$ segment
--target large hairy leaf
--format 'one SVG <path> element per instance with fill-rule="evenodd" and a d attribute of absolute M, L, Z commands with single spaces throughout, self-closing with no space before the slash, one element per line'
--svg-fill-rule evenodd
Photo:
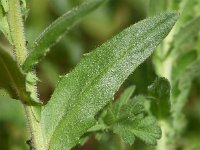
<path fill-rule="evenodd" d="M 68 150 L 77 144 L 81 136 L 90 128 L 95 124 L 94 116 L 111 100 L 114 94 L 129 75 L 146 59 L 150 56 L 155 48 L 167 35 L 177 20 L 178 15 L 175 13 L 164 13 L 144 20 L 126 29 L 116 36 L 92 52 L 86 55 L 72 72 L 62 78 L 56 88 L 48 104 L 42 109 L 42 125 L 43 133 L 47 141 L 47 147 L 54 150 L 59 149 L 63 149 Z"/>
<path fill-rule="evenodd" d="M 45 56 L 48 51 L 49 48 L 55 43 L 62 38 L 63 34 L 70 30 L 73 26 L 74 25 L 80 21 L 83 17 L 87 15 L 91 12 L 93 11 L 105 1 L 106 0 L 91 0 L 88 2 L 84 3 L 80 6 L 73 9 L 71 11 L 67 12 L 56 20 L 46 28 L 44 32 L 41 33 L 41 34 L 32 45 L 31 47 L 31 51 L 29 55 L 24 63 L 23 67 L 25 71 L 29 71 L 35 64 L 37 64 L 40 59 Z"/>

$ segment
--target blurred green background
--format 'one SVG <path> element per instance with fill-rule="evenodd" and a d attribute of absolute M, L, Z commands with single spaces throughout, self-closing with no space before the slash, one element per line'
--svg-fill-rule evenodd
<path fill-rule="evenodd" d="M 36 69 L 40 82 L 38 82 L 39 96 L 42 101 L 47 102 L 51 95 L 59 79 L 59 77 L 69 72 L 73 69 L 83 56 L 83 54 L 88 52 L 100 45 L 107 40 L 127 27 L 149 16 L 150 4 L 149 0 L 110 0 L 102 5 L 100 8 L 89 15 L 77 25 L 55 45 L 47 55 L 40 63 Z M 6 100 L 6 98 L 0 98 L 0 150 L 19 150 L 28 149 L 28 146 L 25 144 L 28 138 L 24 114 L 22 107 L 17 101 Z M 25 22 L 25 32 L 27 39 L 27 46 L 34 41 L 41 32 L 53 21 L 65 12 L 82 3 L 84 0 L 27 0 L 27 6 L 29 9 L 29 15 Z M 185 143 L 184 146 L 178 148 L 181 150 L 187 148 L 188 150 L 193 148 L 200 138 L 200 89 L 200 77 L 197 77 L 193 83 L 190 92 L 188 102 L 184 109 L 188 123 L 186 129 L 183 134 L 183 137 L 179 143 Z M 117 136 L 112 133 L 105 133 L 100 141 L 96 140 L 94 134 L 82 147 L 78 147 L 73 150 L 134 150 L 153 149 L 153 147 L 147 146 L 138 139 L 132 147 L 122 144 L 122 140 Z M 136 94 L 145 94 L 147 90 L 147 86 L 151 84 L 156 77 L 156 73 L 150 57 L 149 59 L 140 66 L 126 81 L 119 91 L 118 96 L 125 87 L 134 84 L 137 86 Z M 170 6 L 168 10 L 178 10 L 180 5 L 180 0 L 174 0 L 176 5 L 171 6 L 172 0 L 161 1 L 161 3 L 167 3 L 161 6 Z M 196 37 L 198 51 L 200 48 L 200 43 L 199 36 Z M 6 41 L 1 33 L 1 41 L 6 44 Z M 199 3 L 196 9 L 200 12 Z M 161 5 L 159 2 L 153 5 Z M 154 11 L 159 13 L 159 9 Z"/>

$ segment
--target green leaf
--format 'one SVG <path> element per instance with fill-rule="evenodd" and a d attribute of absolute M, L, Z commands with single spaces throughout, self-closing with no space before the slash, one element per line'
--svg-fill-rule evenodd
<path fill-rule="evenodd" d="M 143 96 L 137 96 L 132 99 L 128 101 L 128 103 L 123 105 L 120 110 L 118 114 L 114 114 L 116 115 L 116 120 L 122 120 L 120 121 L 129 120 L 135 119 L 136 116 L 143 117 L 143 116 L 145 113 L 144 103 L 147 99 Z"/>
<path fill-rule="evenodd" d="M 124 141 L 125 142 L 131 145 L 133 144 L 135 140 L 135 136 L 133 132 L 134 131 L 132 131 L 126 127 L 125 126 L 125 125 L 118 124 L 114 127 L 114 131 L 113 132 L 121 136 Z M 129 122 L 128 124 L 130 125 Z"/>
<path fill-rule="evenodd" d="M 143 141 L 148 144 L 155 145 L 156 145 L 157 141 L 157 139 L 161 138 L 161 131 L 159 127 L 155 118 L 150 116 L 149 116 L 142 118 L 143 117 L 134 118 L 136 119 L 126 121 L 122 121 L 118 123 L 114 126 L 114 133 L 116 133 L 122 136 L 123 140 L 127 143 L 131 145 L 134 143 L 135 139 L 135 137 L 137 137 Z"/>
<path fill-rule="evenodd" d="M 143 141 L 148 144 L 154 145 L 158 142 L 157 141 L 161 136 L 161 131 L 157 123 L 155 118 L 151 116 L 147 116 L 147 113 L 145 109 L 144 104 L 147 99 L 143 96 L 138 96 L 128 101 L 128 103 L 123 105 L 120 110 L 118 114 L 114 114 L 116 115 L 116 122 L 113 123 L 112 128 L 114 133 L 121 135 L 122 139 L 127 143 L 131 145 L 134 143 L 136 137 L 140 138 Z"/>
<path fill-rule="evenodd" d="M 32 101 L 29 96 L 31 94 L 26 91 L 26 76 L 21 70 L 17 64 L 17 63 L 10 53 L 0 46 L 0 88 L 2 88 L 6 89 L 13 98 L 23 100 L 22 102 L 29 105 L 36 105 L 36 102 Z"/>
<path fill-rule="evenodd" d="M 143 96 L 138 96 L 131 99 L 130 99 L 119 108 L 119 111 L 115 111 L 118 110 L 114 107 L 117 106 L 115 103 L 110 107 L 108 107 L 107 113 L 105 117 L 103 119 L 104 123 L 109 127 L 106 127 L 112 129 L 114 133 L 119 134 L 125 142 L 131 145 L 133 144 L 136 138 L 137 137 L 141 139 L 143 141 L 148 144 L 154 145 L 158 142 L 157 141 L 161 136 L 161 131 L 154 117 L 150 116 L 145 116 L 147 115 L 147 111 L 145 109 L 144 105 L 146 100 L 148 99 Z M 112 118 L 112 117 L 109 116 L 113 116 L 112 122 L 111 120 L 107 125 L 108 119 L 108 118 Z"/>
<path fill-rule="evenodd" d="M 122 106 L 127 103 L 129 99 L 130 99 L 132 95 L 135 90 L 135 86 L 131 86 L 129 87 L 125 90 L 117 101 L 116 103 L 115 101 L 114 108 L 116 113 L 118 113 Z"/>
<path fill-rule="evenodd" d="M 154 99 L 151 102 L 151 111 L 156 117 L 160 119 L 164 119 L 170 116 L 171 105 L 170 102 L 170 85 L 169 81 L 165 78 L 161 77 L 156 79 L 153 84 L 151 84 L 148 88 L 148 94 Z"/>
<path fill-rule="evenodd" d="M 32 45 L 31 47 L 31 51 L 29 55 L 24 63 L 23 68 L 25 71 L 26 72 L 30 70 L 34 65 L 38 63 L 41 58 L 44 57 L 49 50 L 48 49 L 54 44 L 60 40 L 64 34 L 65 33 L 68 31 L 76 24 L 85 16 L 99 7 L 105 0 L 91 0 L 88 2 L 84 3 L 78 7 L 75 8 L 68 12 L 67 12 L 56 20 L 44 30 L 44 31 L 35 41 Z"/>
<path fill-rule="evenodd" d="M 81 136 L 96 123 L 94 116 L 109 103 L 115 93 L 127 77 L 145 60 L 150 56 L 155 48 L 167 35 L 175 23 L 178 17 L 177 13 L 171 12 L 173 13 L 164 13 L 144 20 L 126 29 L 116 36 L 92 52 L 86 55 L 72 72 L 62 78 L 56 88 L 48 104 L 43 107 L 41 120 L 42 124 L 42 131 L 43 131 L 50 149 L 65 149 L 67 150 L 73 147 L 78 143 Z"/>
<path fill-rule="evenodd" d="M 188 39 L 192 39 L 193 38 L 197 35 L 198 35 L 198 34 L 200 30 L 200 16 L 188 22 L 186 25 L 181 28 L 180 28 L 179 32 L 175 35 L 174 39 L 176 39 L 172 42 L 174 42 L 174 46 L 177 48 L 178 48 L 184 44 L 184 43 L 188 41 Z"/>

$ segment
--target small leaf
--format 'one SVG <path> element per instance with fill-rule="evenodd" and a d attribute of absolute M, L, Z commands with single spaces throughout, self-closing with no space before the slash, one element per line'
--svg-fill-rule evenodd
<path fill-rule="evenodd" d="M 170 85 L 169 81 L 165 78 L 161 77 L 156 79 L 153 84 L 151 84 L 148 88 L 148 92 L 150 96 L 154 98 L 151 102 L 151 111 L 154 115 L 160 119 L 162 119 L 170 116 L 170 111 L 171 107 L 170 100 Z"/>
<path fill-rule="evenodd" d="M 110 106 L 110 112 L 112 112 L 115 117 L 114 122 L 113 120 L 112 124 L 108 124 L 113 131 L 115 133 L 120 135 L 125 142 L 131 145 L 133 144 L 137 136 L 139 138 L 148 144 L 154 145 L 158 142 L 157 141 L 161 136 L 161 131 L 154 117 L 150 116 L 146 116 L 147 114 L 146 110 L 145 109 L 144 104 L 147 99 L 143 96 L 137 96 L 130 100 L 130 98 L 125 105 L 124 103 L 120 108 L 119 112 L 115 112 L 115 106 L 113 110 Z M 105 116 L 104 120 L 105 122 L 107 118 Z M 109 112 L 107 116 L 110 114 Z"/>
<path fill-rule="evenodd" d="M 128 103 L 123 105 L 120 110 L 118 114 L 115 114 L 117 119 L 115 120 L 123 120 L 132 119 L 136 117 L 137 116 L 142 114 L 142 117 L 144 113 L 145 115 L 144 101 L 145 103 L 146 99 L 144 96 L 137 96 L 132 99 L 130 100 L 129 101 Z"/>
<path fill-rule="evenodd" d="M 21 70 L 18 66 L 17 63 L 11 55 L 5 50 L 1 47 L 0 48 L 0 88 L 3 88 L 7 90 L 12 97 L 12 98 L 24 100 L 22 102 L 29 105 L 36 105 L 37 103 L 31 100 L 30 99 L 29 97 L 30 93 L 26 92 L 26 76 Z"/>
<path fill-rule="evenodd" d="M 99 119 L 98 122 L 101 122 L 99 120 L 102 119 L 104 124 L 108 125 L 109 126 L 113 124 L 116 120 L 116 114 L 114 110 L 113 112 L 113 108 L 114 108 L 112 103 L 110 103 L 110 105 L 106 108 L 103 109 L 104 113 L 103 111 L 104 114 L 100 116 L 99 116 L 98 120 Z"/>
<path fill-rule="evenodd" d="M 114 131 L 113 132 L 121 136 L 124 141 L 125 142 L 129 144 L 130 145 L 132 145 L 133 144 L 135 140 L 135 136 L 132 131 L 131 131 L 122 125 L 118 124 L 114 127 Z"/>
<path fill-rule="evenodd" d="M 31 47 L 31 51 L 25 62 L 24 61 L 23 69 L 27 72 L 36 64 L 37 64 L 40 59 L 45 56 L 51 46 L 57 42 L 62 38 L 63 34 L 70 30 L 73 26 L 79 22 L 83 17 L 87 15 L 101 5 L 105 0 L 91 0 L 91 1 L 84 3 L 78 7 L 75 8 L 68 12 L 67 12 L 56 20 L 50 25 L 46 28 L 44 32 L 39 36 Z"/>
<path fill-rule="evenodd" d="M 150 116 L 145 116 L 148 114 L 147 113 L 145 109 L 144 104 L 147 99 L 143 96 L 138 96 L 128 101 L 128 103 L 122 106 L 120 110 L 120 113 L 116 114 L 116 121 L 112 126 L 113 132 L 120 135 L 125 142 L 131 145 L 134 143 L 136 137 L 139 138 L 148 144 L 154 145 L 158 142 L 157 141 L 161 136 L 161 131 L 154 117 Z"/>
<path fill-rule="evenodd" d="M 59 149 L 63 149 L 68 150 L 75 146 L 79 141 L 80 137 L 90 128 L 96 124 L 95 115 L 109 103 L 115 93 L 127 77 L 145 60 L 150 56 L 155 48 L 167 35 L 175 23 L 178 17 L 177 13 L 163 13 L 154 17 L 146 19 L 126 29 L 98 48 L 84 57 L 73 71 L 61 79 L 54 92 L 48 104 L 43 107 L 42 112 L 41 125 L 42 123 L 42 130 L 48 144 L 47 147 L 52 150 Z M 138 120 L 138 125 L 141 129 L 144 126 L 144 122 L 149 121 L 149 120 L 154 123 L 153 119 L 146 119 L 146 121 Z M 155 143 L 150 137 L 150 142 Z"/>
<path fill-rule="evenodd" d="M 123 121 L 119 122 L 113 127 L 114 133 L 116 133 L 122 136 L 123 140 L 131 145 L 132 144 L 134 143 L 135 137 L 137 137 L 139 138 L 147 144 L 156 145 L 157 141 L 161 136 L 161 130 L 158 125 L 155 118 L 153 117 L 147 116 L 149 117 L 140 118 L 136 118 L 133 120 Z"/>
<path fill-rule="evenodd" d="M 132 87 L 129 87 L 125 90 L 117 101 L 118 102 L 115 102 L 114 106 L 115 112 L 119 112 L 119 111 L 122 106 L 122 105 L 126 104 L 131 97 L 133 93 L 135 90 L 135 86 L 130 86 Z"/>
<path fill-rule="evenodd" d="M 132 95 L 135 90 L 135 86 L 131 86 L 127 88 L 126 88 L 124 92 L 121 94 L 120 98 L 115 101 L 117 102 L 111 103 L 105 108 L 103 110 L 101 113 L 101 115 L 96 118 L 99 118 L 97 119 L 102 118 L 104 123 L 107 125 L 111 125 L 115 122 L 117 117 L 120 113 L 120 111 L 121 107 L 127 103 L 130 99 Z"/>

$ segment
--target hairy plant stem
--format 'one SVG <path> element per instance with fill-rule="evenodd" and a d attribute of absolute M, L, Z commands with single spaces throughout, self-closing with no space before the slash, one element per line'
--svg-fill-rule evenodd
<path fill-rule="evenodd" d="M 19 0 L 8 0 L 9 12 L 8 10 L 7 18 L 10 30 L 11 37 L 13 46 L 14 46 L 14 52 L 18 65 L 21 66 L 25 60 L 27 55 L 27 48 L 26 48 L 23 23 L 21 12 L 20 4 Z M 24 109 L 26 114 L 31 135 L 31 140 L 30 149 L 39 150 L 45 150 L 44 141 L 43 134 L 42 136 L 41 126 L 40 122 L 36 118 L 33 111 L 34 110 L 34 106 L 29 106 L 24 104 Z M 19 99 L 23 100 L 25 98 L 24 97 L 19 95 Z M 36 90 L 31 91 L 34 92 L 36 92 Z"/>
<path fill-rule="evenodd" d="M 22 65 L 26 58 L 27 54 L 27 52 L 25 42 L 24 30 L 23 25 L 21 13 L 19 1 L 17 0 L 9 0 L 8 2 L 9 10 L 7 16 L 7 18 L 10 30 L 11 35 L 12 43 L 14 47 L 14 51 L 16 59 L 19 65 Z"/>
<path fill-rule="evenodd" d="M 47 149 L 45 147 L 43 136 L 42 133 L 41 126 L 40 122 L 38 122 L 33 113 L 31 106 L 28 106 L 24 105 L 24 109 L 27 116 L 28 124 L 30 130 L 31 136 L 31 141 L 30 146 L 31 150 L 33 149 L 34 150 L 43 150 Z"/>

